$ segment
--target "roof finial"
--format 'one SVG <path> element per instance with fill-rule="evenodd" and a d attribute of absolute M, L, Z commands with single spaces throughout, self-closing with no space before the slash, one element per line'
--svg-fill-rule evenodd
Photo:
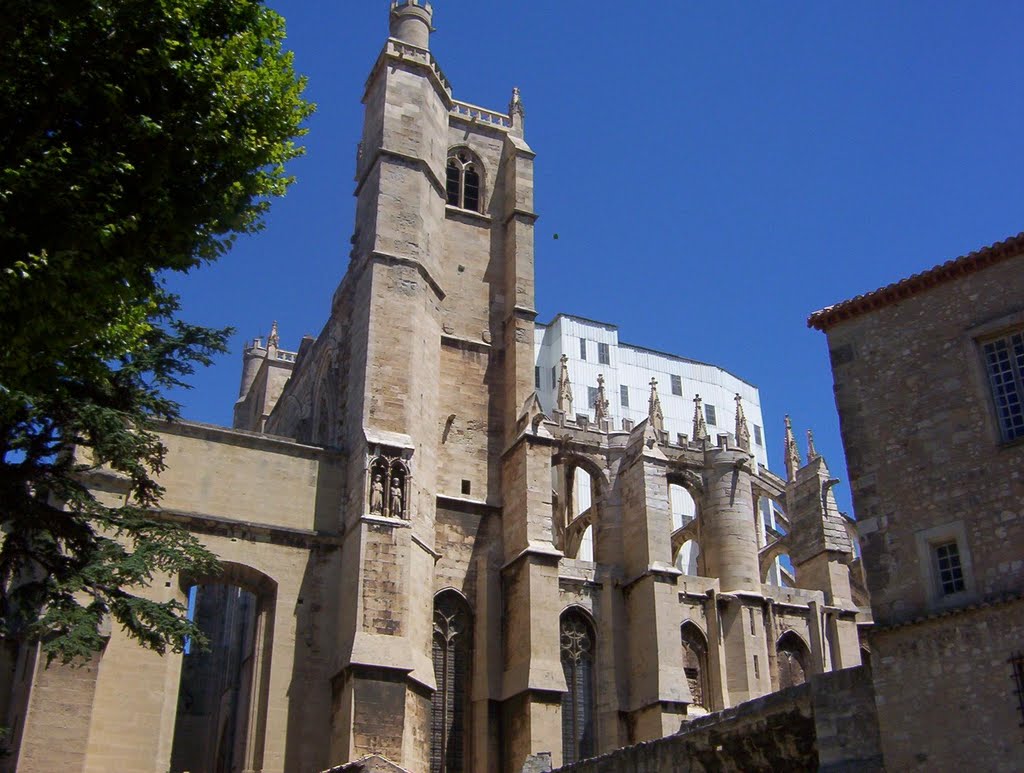
<path fill-rule="evenodd" d="M 571 413 L 573 400 L 567 365 L 568 359 L 567 355 L 563 354 L 560 359 L 561 367 L 558 385 L 557 404 L 557 409 L 565 414 Z"/>
<path fill-rule="evenodd" d="M 651 391 L 649 399 L 649 421 L 652 427 L 660 433 L 664 430 L 664 417 L 657 389 L 657 381 L 653 376 L 650 382 Z"/>
<path fill-rule="evenodd" d="M 276 320 L 272 322 L 272 327 L 267 340 L 268 346 L 279 347 L 279 341 L 278 324 Z"/>
<path fill-rule="evenodd" d="M 785 415 L 785 429 L 784 454 L 786 463 L 787 479 L 790 481 L 795 480 L 797 471 L 801 466 L 801 462 L 799 450 L 797 443 L 793 434 L 791 421 L 789 415 Z"/>
<path fill-rule="evenodd" d="M 602 420 L 608 418 L 609 401 L 606 399 L 603 374 L 599 374 L 597 378 L 598 385 L 594 408 L 595 412 L 595 422 L 600 426 Z"/>
<path fill-rule="evenodd" d="M 808 450 L 807 455 L 808 463 L 820 458 L 820 454 L 816 451 L 814 440 L 813 431 L 809 428 L 807 431 L 807 438 Z"/>
<path fill-rule="evenodd" d="M 693 420 L 693 440 L 699 443 L 703 441 L 708 440 L 710 436 L 707 427 L 701 398 L 699 394 L 694 397 L 695 408 Z"/>
<path fill-rule="evenodd" d="M 742 404 L 742 399 L 740 393 L 735 393 L 736 411 L 736 420 L 735 433 L 737 445 L 743 450 L 750 451 L 750 434 Z"/>

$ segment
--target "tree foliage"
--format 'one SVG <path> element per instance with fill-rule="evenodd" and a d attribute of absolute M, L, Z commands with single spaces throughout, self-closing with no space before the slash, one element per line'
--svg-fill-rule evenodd
<path fill-rule="evenodd" d="M 217 561 L 194 537 L 158 512 L 161 489 L 156 480 L 165 456 L 152 421 L 175 419 L 179 407 L 163 394 L 223 349 L 228 331 L 205 329 L 177 319 L 178 300 L 164 289 L 160 278 L 168 271 L 186 272 L 223 255 L 237 235 L 258 230 L 270 201 L 292 182 L 283 165 L 303 151 L 294 143 L 313 107 L 302 99 L 304 80 L 296 76 L 291 54 L 283 50 L 284 20 L 257 0 L 8 0 L 0 25 L 0 630 L 0 635 L 41 639 L 49 655 L 70 661 L 101 647 L 104 621 L 110 617 L 147 647 L 181 649 L 187 637 L 201 637 L 178 603 L 153 601 L 141 591 L 157 572 L 214 571 Z M 101 469 L 108 484 L 98 496 L 94 474 Z"/>

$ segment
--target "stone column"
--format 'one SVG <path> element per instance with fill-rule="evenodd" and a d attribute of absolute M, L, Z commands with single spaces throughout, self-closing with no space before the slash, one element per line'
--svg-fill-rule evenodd
<path fill-rule="evenodd" d="M 699 538 L 706 574 L 720 580 L 717 611 L 720 621 L 729 706 L 771 692 L 771 683 L 763 612 L 764 604 L 758 557 L 758 539 L 751 482 L 753 459 L 748 451 L 728 445 L 728 435 L 719 435 L 717 447 L 705 447 L 704 490 L 699 519 Z"/>

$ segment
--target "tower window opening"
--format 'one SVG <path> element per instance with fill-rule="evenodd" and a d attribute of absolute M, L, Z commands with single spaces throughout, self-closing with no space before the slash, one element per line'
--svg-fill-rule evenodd
<path fill-rule="evenodd" d="M 463 149 L 455 152 L 448 158 L 446 168 L 446 195 L 448 205 L 459 208 L 477 212 L 481 210 L 482 190 L 481 176 L 478 165 L 469 151 Z"/>

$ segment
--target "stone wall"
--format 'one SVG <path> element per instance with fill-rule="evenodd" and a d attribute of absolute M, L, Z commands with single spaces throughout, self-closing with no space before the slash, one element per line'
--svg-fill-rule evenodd
<path fill-rule="evenodd" d="M 814 676 L 809 683 L 772 694 L 690 722 L 677 734 L 615 751 L 611 753 L 557 769 L 561 773 L 694 773 L 706 771 L 785 771 L 795 773 L 802 771 L 881 771 L 877 725 L 874 718 L 874 698 L 869 677 L 863 668 L 856 668 Z"/>

